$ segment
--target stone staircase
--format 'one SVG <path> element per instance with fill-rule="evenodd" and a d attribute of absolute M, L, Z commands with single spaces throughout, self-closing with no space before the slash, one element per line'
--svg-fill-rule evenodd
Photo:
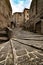
<path fill-rule="evenodd" d="M 6 29 L 1 29 L 0 32 L 0 43 L 1 43 L 5 42 L 9 40 L 8 34 Z"/>

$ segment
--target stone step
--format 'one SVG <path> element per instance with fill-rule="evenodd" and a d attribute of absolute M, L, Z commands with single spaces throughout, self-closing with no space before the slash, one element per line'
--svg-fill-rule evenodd
<path fill-rule="evenodd" d="M 10 39 L 7 37 L 0 37 L 0 43 L 8 41 Z"/>
<path fill-rule="evenodd" d="M 1 29 L 0 32 L 0 43 L 5 42 L 9 40 L 8 34 L 6 29 Z"/>
<path fill-rule="evenodd" d="M 8 37 L 8 36 L 7 32 L 6 34 L 0 34 L 0 37 Z"/>
<path fill-rule="evenodd" d="M 7 37 L 8 35 L 7 30 L 3 29 L 4 30 L 0 30 L 0 37 Z"/>
<path fill-rule="evenodd" d="M 0 37 L 0 40 L 6 40 L 10 37 Z"/>
<path fill-rule="evenodd" d="M 5 34 L 7 32 L 4 30 L 0 30 L 0 34 Z"/>

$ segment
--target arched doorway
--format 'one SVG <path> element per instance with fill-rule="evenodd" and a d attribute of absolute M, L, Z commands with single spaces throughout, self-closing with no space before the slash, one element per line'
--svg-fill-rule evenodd
<path fill-rule="evenodd" d="M 14 24 L 12 20 L 11 24 L 11 28 L 14 28 Z"/>
<path fill-rule="evenodd" d="M 38 22 L 37 22 L 35 26 L 35 30 L 37 33 L 41 33 L 41 21 L 40 21 Z"/>

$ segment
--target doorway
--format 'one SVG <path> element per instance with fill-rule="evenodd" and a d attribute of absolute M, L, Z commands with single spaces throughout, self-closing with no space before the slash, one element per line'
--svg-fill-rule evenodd
<path fill-rule="evenodd" d="M 41 21 L 40 21 L 38 22 L 37 22 L 35 26 L 35 30 L 37 33 L 41 33 Z"/>

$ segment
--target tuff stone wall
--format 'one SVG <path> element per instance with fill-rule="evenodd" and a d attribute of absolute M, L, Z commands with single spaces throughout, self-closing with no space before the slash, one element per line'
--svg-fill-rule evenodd
<path fill-rule="evenodd" d="M 26 23 L 29 19 L 29 9 L 25 8 L 24 11 L 24 20 Z"/>
<path fill-rule="evenodd" d="M 30 14 L 29 17 L 30 19 L 29 19 L 29 22 L 30 22 L 30 29 L 31 31 L 36 32 L 37 31 L 37 29 L 36 29 L 37 26 L 35 25 L 38 24 L 39 28 L 38 28 L 38 33 L 42 33 L 43 30 L 42 29 L 43 25 L 40 25 L 40 24 L 42 24 L 42 20 L 41 19 L 43 19 L 43 7 L 42 6 L 43 6 L 43 0 L 32 0 L 31 6 L 30 6 Z M 41 21 L 41 23 L 40 24 L 37 23 Z M 41 27 L 40 32 L 39 29 Z M 40 25 L 40 26 L 39 25 Z"/>
<path fill-rule="evenodd" d="M 10 4 L 9 0 L 0 0 L 0 29 L 5 27 L 10 26 L 10 22 L 11 14 L 12 10 L 11 12 L 11 7 L 9 7 L 8 3 Z M 7 2 L 7 1 L 8 1 L 9 2 Z"/>
<path fill-rule="evenodd" d="M 21 12 L 17 12 L 13 14 L 13 21 L 16 22 L 16 26 L 22 26 L 24 19 L 24 14 Z"/>
<path fill-rule="evenodd" d="M 41 32 L 43 35 L 43 21 L 42 19 L 41 28 Z"/>

